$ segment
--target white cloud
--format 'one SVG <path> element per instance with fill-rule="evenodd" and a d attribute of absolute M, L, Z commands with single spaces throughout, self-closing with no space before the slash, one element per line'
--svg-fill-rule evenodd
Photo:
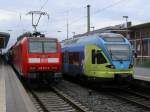
<path fill-rule="evenodd" d="M 3 10 L 0 9 L 0 22 L 2 22 L 2 20 L 9 20 L 13 19 L 16 15 L 16 13 Z"/>

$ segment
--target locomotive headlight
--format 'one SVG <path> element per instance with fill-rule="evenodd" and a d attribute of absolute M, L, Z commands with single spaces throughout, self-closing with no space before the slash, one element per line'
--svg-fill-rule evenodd
<path fill-rule="evenodd" d="M 51 63 L 58 63 L 59 62 L 59 58 L 48 58 L 48 62 Z"/>
<path fill-rule="evenodd" d="M 40 63 L 40 58 L 29 58 L 28 61 L 30 63 Z"/>

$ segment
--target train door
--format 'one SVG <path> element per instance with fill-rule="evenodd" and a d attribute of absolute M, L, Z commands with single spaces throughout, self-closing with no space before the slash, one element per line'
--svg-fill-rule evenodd
<path fill-rule="evenodd" d="M 107 71 L 108 71 L 106 66 L 109 65 L 110 65 L 108 60 L 103 52 L 98 46 L 94 45 L 87 45 L 85 48 L 85 52 L 84 50 L 85 54 L 84 67 L 84 74 L 90 77 L 105 77 L 106 79 L 107 75 Z"/>

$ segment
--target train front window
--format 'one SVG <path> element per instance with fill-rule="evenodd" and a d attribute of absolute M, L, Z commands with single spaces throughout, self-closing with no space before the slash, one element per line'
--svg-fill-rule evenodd
<path fill-rule="evenodd" d="M 111 37 L 113 38 L 109 37 L 104 37 L 103 40 L 107 42 L 124 42 L 126 40 L 122 37 Z"/>
<path fill-rule="evenodd" d="M 112 60 L 123 60 L 121 61 L 125 60 L 129 60 L 129 53 L 130 55 L 129 49 L 129 45 L 106 45 L 107 48 L 111 56 Z"/>
<path fill-rule="evenodd" d="M 48 41 L 47 42 L 43 42 L 44 46 L 44 53 L 52 53 L 57 51 L 57 48 L 55 40 L 54 42 Z"/>
<path fill-rule="evenodd" d="M 33 40 L 30 40 L 29 45 L 29 52 L 32 53 L 52 53 L 57 52 L 57 45 L 56 41 L 51 40 L 53 41 L 45 41 L 41 40 L 37 41 Z"/>
<path fill-rule="evenodd" d="M 37 41 L 30 41 L 29 44 L 29 52 L 32 53 L 42 53 L 43 52 L 42 43 L 43 42 Z"/>

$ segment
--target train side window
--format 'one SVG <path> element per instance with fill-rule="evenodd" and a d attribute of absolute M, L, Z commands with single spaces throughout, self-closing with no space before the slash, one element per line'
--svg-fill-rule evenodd
<path fill-rule="evenodd" d="M 80 62 L 79 57 L 79 52 L 70 52 L 69 55 L 69 64 L 73 64 L 74 65 L 79 66 Z"/>
<path fill-rule="evenodd" d="M 97 55 L 96 53 L 97 57 L 96 55 L 97 59 L 97 64 L 102 64 L 107 63 L 107 61 L 103 55 L 100 50 L 97 50 Z"/>
<path fill-rule="evenodd" d="M 79 52 L 74 52 L 73 55 L 73 65 L 79 66 L 80 62 L 79 57 Z"/>
<path fill-rule="evenodd" d="M 92 64 L 95 64 L 96 62 L 96 50 L 94 48 L 92 51 Z"/>
<path fill-rule="evenodd" d="M 74 53 L 70 52 L 68 53 L 69 63 L 69 64 L 73 64 L 73 60 L 74 56 L 73 58 L 73 54 Z"/>

